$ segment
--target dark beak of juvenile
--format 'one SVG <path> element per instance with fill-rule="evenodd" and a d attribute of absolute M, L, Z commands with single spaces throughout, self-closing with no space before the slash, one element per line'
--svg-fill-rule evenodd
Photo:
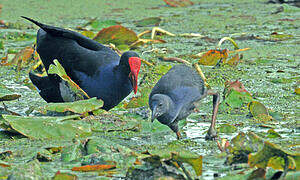
<path fill-rule="evenodd" d="M 157 114 L 156 107 L 154 107 L 152 111 L 151 120 L 152 123 L 157 117 Z"/>

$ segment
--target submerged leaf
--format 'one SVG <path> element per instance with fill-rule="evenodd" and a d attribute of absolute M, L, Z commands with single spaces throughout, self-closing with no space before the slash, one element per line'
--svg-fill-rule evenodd
<path fill-rule="evenodd" d="M 79 115 L 66 116 L 62 117 L 43 117 L 45 116 L 37 117 L 28 117 L 30 116 L 25 117 L 9 115 L 1 115 L 4 119 L 11 127 L 11 128 L 15 130 L 21 134 L 30 138 L 39 139 L 70 139 L 70 138 L 86 136 L 91 134 L 91 130 L 90 125 L 74 119 L 79 117 Z"/>
<path fill-rule="evenodd" d="M 161 21 L 161 18 L 159 17 L 148 17 L 150 18 L 146 18 L 135 22 L 135 24 L 137 27 L 152 26 L 158 26 Z"/>

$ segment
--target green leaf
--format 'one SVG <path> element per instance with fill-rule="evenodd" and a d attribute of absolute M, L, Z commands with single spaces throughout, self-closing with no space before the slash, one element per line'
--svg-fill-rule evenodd
<path fill-rule="evenodd" d="M 69 173 L 61 173 L 59 170 L 52 179 L 55 180 L 74 180 L 78 179 L 76 175 Z"/>
<path fill-rule="evenodd" d="M 285 164 L 285 160 L 288 164 L 289 169 L 295 169 L 296 167 L 299 171 L 299 162 L 296 161 L 300 159 L 300 153 L 293 153 L 283 149 L 279 145 L 271 143 L 267 141 L 264 141 L 264 145 L 262 149 L 256 153 L 254 153 L 250 154 L 248 158 L 248 162 L 251 167 L 255 167 L 262 168 L 271 167 L 274 169 L 284 170 Z"/>
<path fill-rule="evenodd" d="M 115 45 L 115 46 L 121 50 L 123 50 L 118 47 L 120 47 L 125 45 L 129 45 L 138 40 L 138 38 L 135 32 L 127 28 L 120 25 L 114 25 L 116 26 L 111 26 L 107 28 L 102 29 L 96 36 L 94 39 L 95 40 L 103 44 L 107 44 L 111 43 Z"/>
<path fill-rule="evenodd" d="M 91 134 L 91 130 L 90 125 L 85 123 L 81 121 L 75 120 L 74 119 L 79 117 L 79 115 L 66 116 L 62 117 L 48 117 L 44 116 L 38 117 L 28 117 L 30 116 L 25 117 L 9 115 L 2 115 L 6 122 L 8 122 L 12 129 L 13 129 L 21 134 L 30 138 L 39 139 L 68 139 L 78 137 L 86 136 Z"/>
<path fill-rule="evenodd" d="M 150 18 L 146 18 L 135 22 L 134 24 L 138 27 L 153 26 L 158 26 L 160 24 L 161 20 L 161 18 L 159 17 L 148 17 Z"/>
<path fill-rule="evenodd" d="M 78 140 L 72 144 L 68 146 L 63 148 L 61 154 L 61 160 L 64 162 L 69 162 L 80 158 L 82 154 L 82 151 L 83 147 L 80 141 Z"/>
<path fill-rule="evenodd" d="M 13 172 L 9 177 L 12 179 L 32 179 L 36 180 L 39 179 L 43 179 L 44 175 L 42 171 L 41 165 L 37 159 L 36 159 L 24 164 L 20 164 L 20 165 L 14 168 L 12 172 Z"/>
<path fill-rule="evenodd" d="M 87 23 L 83 26 L 85 29 L 92 30 L 101 30 L 101 29 L 116 25 L 120 24 L 121 23 L 114 20 L 103 20 L 93 19 Z"/>
<path fill-rule="evenodd" d="M 162 159 L 172 159 L 183 163 L 187 163 L 192 166 L 197 176 L 201 175 L 202 173 L 202 156 L 195 153 L 191 151 L 185 149 L 175 144 L 169 144 L 168 146 L 161 148 L 157 149 L 149 150 L 149 152 L 151 155 L 152 156 L 158 156 Z"/>
<path fill-rule="evenodd" d="M 222 124 L 216 129 L 221 133 L 233 133 L 237 131 L 237 128 L 235 126 L 228 124 Z"/>
<path fill-rule="evenodd" d="M 11 90 L 4 86 L 5 85 L 0 84 L 0 102 L 3 101 L 9 101 L 17 99 L 21 97 L 21 95 L 15 93 Z"/>
<path fill-rule="evenodd" d="M 231 90 L 228 94 L 224 101 L 220 104 L 223 106 L 228 106 L 234 109 L 236 108 L 240 108 L 244 105 L 252 101 L 252 96 L 245 92 L 239 92 L 235 90 Z"/>
<path fill-rule="evenodd" d="M 253 117 L 256 117 L 261 114 L 269 115 L 268 110 L 262 103 L 255 101 L 253 101 L 249 103 L 248 107 Z"/>
<path fill-rule="evenodd" d="M 89 112 L 100 109 L 103 105 L 103 101 L 101 100 L 99 100 L 95 97 L 90 99 L 85 100 L 81 100 L 73 102 L 57 103 L 48 103 L 45 107 L 41 108 L 49 111 L 64 112 L 66 112 L 68 111 L 79 114 L 83 114 Z"/>
<path fill-rule="evenodd" d="M 69 77 L 66 73 L 66 72 L 61 64 L 56 59 L 52 62 L 54 62 L 54 64 L 50 64 L 48 71 L 49 74 L 55 74 L 59 75 L 62 79 L 62 80 L 66 82 L 65 85 L 67 89 L 71 90 L 70 94 L 72 92 L 73 92 L 75 96 L 74 100 L 70 100 L 72 101 L 77 100 L 84 99 L 84 97 L 89 98 L 89 97 L 86 92 L 85 92 Z M 69 99 L 67 100 L 64 99 L 64 97 L 61 97 L 66 101 L 70 101 Z"/>

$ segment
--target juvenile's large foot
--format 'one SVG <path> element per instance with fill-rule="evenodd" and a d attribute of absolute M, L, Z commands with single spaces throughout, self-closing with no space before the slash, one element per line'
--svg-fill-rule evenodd
<path fill-rule="evenodd" d="M 217 133 L 214 128 L 210 128 L 207 133 L 205 137 L 205 140 L 215 140 L 217 136 Z"/>

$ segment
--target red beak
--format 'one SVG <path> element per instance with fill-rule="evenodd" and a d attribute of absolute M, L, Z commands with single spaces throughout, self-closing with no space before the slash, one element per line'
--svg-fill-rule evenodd
<path fill-rule="evenodd" d="M 129 60 L 130 71 L 129 76 L 130 77 L 134 92 L 136 95 L 137 89 L 137 85 L 138 77 L 139 69 L 140 71 L 141 62 L 140 58 L 136 57 L 130 57 Z"/>

